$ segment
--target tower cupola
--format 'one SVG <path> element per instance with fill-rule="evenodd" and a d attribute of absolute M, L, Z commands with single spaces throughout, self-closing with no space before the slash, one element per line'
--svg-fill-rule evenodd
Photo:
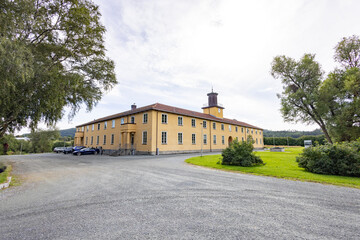
<path fill-rule="evenodd" d="M 213 88 L 211 92 L 207 94 L 208 98 L 208 104 L 203 107 L 203 113 L 212 115 L 219 118 L 223 118 L 223 111 L 224 107 L 220 104 L 218 103 L 217 99 L 218 93 L 214 92 L 213 93 Z"/>

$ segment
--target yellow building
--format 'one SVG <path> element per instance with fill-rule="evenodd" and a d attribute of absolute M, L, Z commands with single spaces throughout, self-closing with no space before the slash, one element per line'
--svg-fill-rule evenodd
<path fill-rule="evenodd" d="M 212 92 L 208 94 L 208 105 L 202 108 L 203 113 L 193 111 L 170 106 L 158 103 L 138 108 L 134 105 L 131 106 L 131 110 L 102 118 L 83 124 L 76 126 L 75 140 L 74 141 L 76 146 L 96 147 L 101 147 L 105 153 L 117 155 L 138 154 L 160 154 L 194 152 L 200 152 L 201 148 L 205 152 L 220 151 L 228 146 L 230 142 L 236 139 L 240 141 L 245 141 L 249 135 L 254 139 L 254 148 L 263 148 L 263 129 L 251 125 L 234 119 L 228 119 L 223 117 L 223 113 L 224 107 L 217 103 L 217 93 Z"/>

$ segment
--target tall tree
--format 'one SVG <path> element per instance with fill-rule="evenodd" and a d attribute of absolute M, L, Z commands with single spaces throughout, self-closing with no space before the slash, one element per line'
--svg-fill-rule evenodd
<path fill-rule="evenodd" d="M 74 116 L 83 103 L 89 111 L 101 98 L 103 93 L 111 88 L 117 83 L 114 71 L 114 62 L 105 56 L 104 38 L 105 28 L 100 22 L 100 15 L 99 8 L 89 0 L 1 0 L 0 5 L 0 138 L 7 132 L 11 132 L 24 126 L 29 126 L 34 130 L 39 122 L 43 121 L 50 125 L 62 118 L 63 114 L 63 108 L 67 105 L 71 110 L 70 117 Z"/>
<path fill-rule="evenodd" d="M 37 153 L 41 153 L 53 151 L 52 150 L 53 141 L 59 138 L 60 137 L 60 133 L 57 129 L 53 129 L 45 130 L 37 129 L 39 130 L 34 131 L 33 130 L 29 136 L 31 140 L 32 152 Z"/>
<path fill-rule="evenodd" d="M 281 79 L 283 86 L 283 92 L 277 96 L 281 99 L 281 111 L 285 121 L 294 122 L 301 122 L 309 124 L 315 123 L 320 126 L 328 142 L 333 143 L 326 124 L 326 111 L 321 100 L 319 89 L 323 79 L 324 72 L 322 71 L 319 63 L 315 61 L 315 55 L 309 54 L 305 54 L 298 62 L 293 59 L 285 56 L 278 56 L 273 59 L 271 73 L 274 78 Z"/>

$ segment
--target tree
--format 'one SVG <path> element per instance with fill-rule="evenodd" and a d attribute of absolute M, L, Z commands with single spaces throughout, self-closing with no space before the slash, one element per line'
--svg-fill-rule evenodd
<path fill-rule="evenodd" d="M 63 108 L 67 105 L 71 110 L 69 117 L 73 117 L 83 103 L 87 106 L 87 110 L 91 110 L 97 102 L 101 99 L 103 92 L 109 90 L 117 83 L 114 71 L 114 62 L 105 56 L 104 38 L 105 28 L 100 22 L 100 15 L 99 8 L 89 0 L 2 0 L 0 6 L 0 138 L 7 132 L 11 132 L 25 126 L 35 129 L 39 122 L 43 121 L 49 125 L 56 123 L 63 115 Z"/>
<path fill-rule="evenodd" d="M 54 129 L 47 130 L 43 130 L 39 129 L 41 130 L 32 131 L 30 135 L 29 136 L 31 140 L 32 146 L 32 152 L 37 153 L 41 153 L 48 152 L 52 151 L 53 141 L 59 138 L 60 134 L 58 130 Z"/>
<path fill-rule="evenodd" d="M 322 83 L 324 73 L 321 68 L 319 63 L 315 61 L 315 55 L 311 54 L 305 54 L 298 62 L 293 59 L 285 56 L 278 56 L 274 58 L 271 68 L 272 68 L 271 73 L 275 79 L 280 79 L 284 85 L 282 94 L 277 94 L 281 101 L 281 110 L 284 120 L 290 122 L 301 122 L 309 124 L 315 123 L 319 125 L 329 143 L 333 143 L 326 125 L 326 109 L 323 104 L 319 89 Z"/>

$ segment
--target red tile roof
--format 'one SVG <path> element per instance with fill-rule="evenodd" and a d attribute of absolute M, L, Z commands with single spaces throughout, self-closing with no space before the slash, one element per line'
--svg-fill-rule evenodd
<path fill-rule="evenodd" d="M 248 124 L 244 122 L 238 121 L 234 119 L 220 118 L 211 115 L 184 109 L 170 106 L 158 103 L 142 107 L 116 114 L 97 119 L 94 120 L 77 126 L 75 127 L 79 127 L 88 125 L 101 122 L 103 121 L 110 120 L 138 113 L 147 111 L 152 110 L 170 113 L 176 114 L 208 120 L 235 125 L 257 129 L 263 129 L 258 127 Z"/>

